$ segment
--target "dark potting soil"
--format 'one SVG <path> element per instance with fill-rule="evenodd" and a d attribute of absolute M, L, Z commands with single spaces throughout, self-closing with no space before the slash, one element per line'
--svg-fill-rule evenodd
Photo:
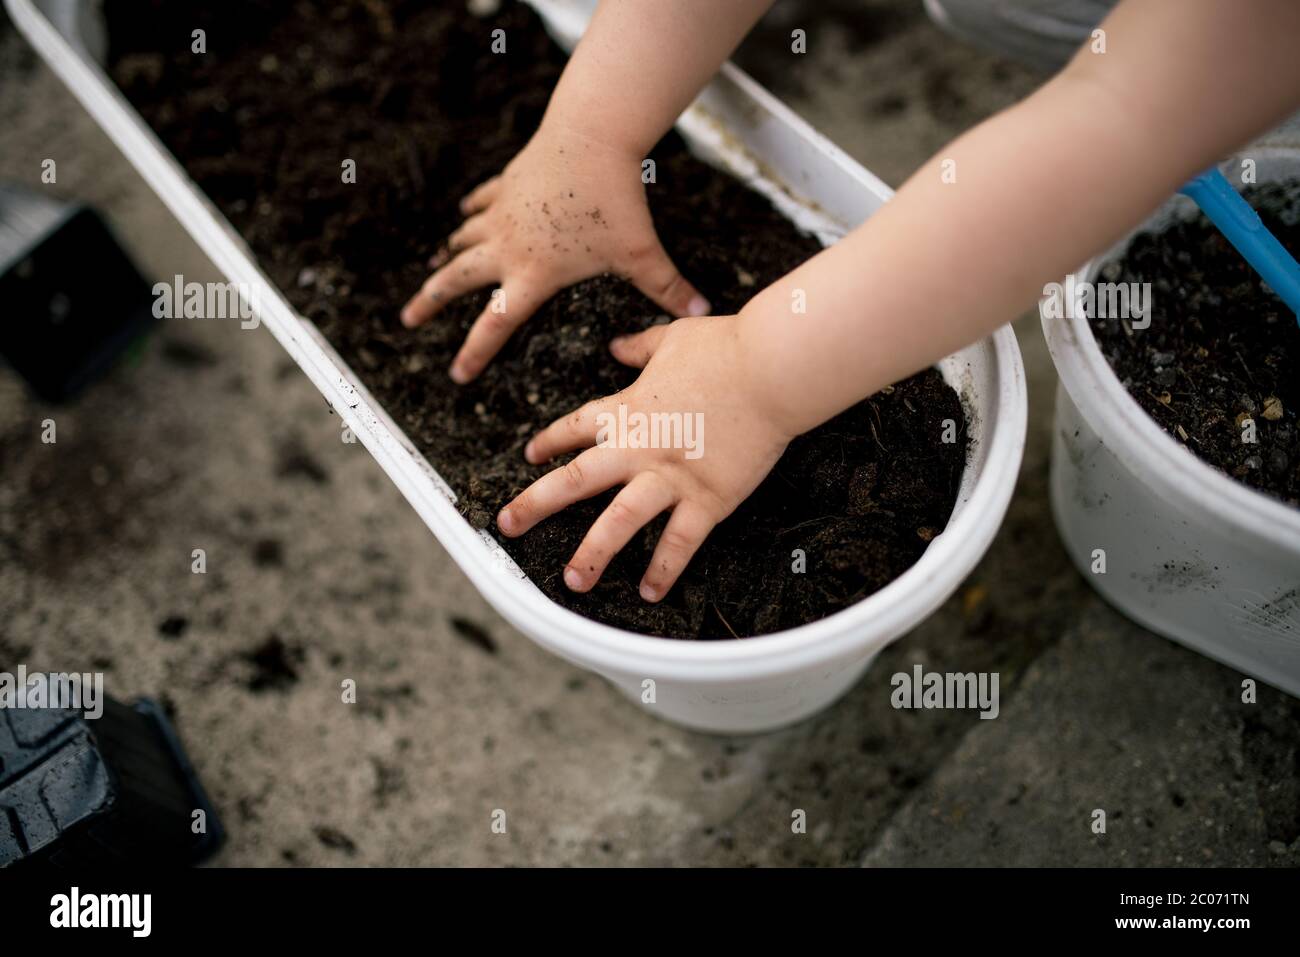
<path fill-rule="evenodd" d="M 534 132 L 565 59 L 529 8 L 509 2 L 491 19 L 474 18 L 461 3 L 232 0 L 199 6 L 152 0 L 110 1 L 111 74 L 152 127 L 252 247 L 262 267 L 301 313 L 313 321 L 458 495 L 458 507 L 472 525 L 495 532 L 495 512 L 546 470 L 526 464 L 521 449 L 535 431 L 589 399 L 626 387 L 636 376 L 607 354 L 608 339 L 662 319 L 654 306 L 624 281 L 606 275 L 576 285 L 545 304 L 473 385 L 456 387 L 445 370 L 489 293 L 465 297 L 418 331 L 402 329 L 397 311 L 428 274 L 423 264 L 459 222 L 458 199 L 505 165 Z M 611 494 L 571 508 L 504 546 L 549 597 L 586 616 L 633 631 L 680 638 L 744 637 L 815 621 L 877 591 L 912 565 L 948 522 L 965 462 L 966 426 L 958 396 L 932 369 L 886 390 L 794 442 L 760 489 L 711 535 L 675 588 L 658 606 L 642 602 L 637 589 L 664 518 L 630 542 L 589 595 L 574 595 L 561 582 L 562 569 Z M 815 253 L 818 245 L 742 184 L 692 158 L 674 134 L 656 148 L 657 182 L 649 188 L 653 218 L 670 255 L 722 314 L 734 312 L 754 293 Z M 490 52 L 491 32 L 506 30 L 507 54 Z M 204 29 L 207 53 L 191 53 L 192 31 Z M 343 160 L 356 160 L 356 184 L 342 183 Z M 957 442 L 942 442 L 946 418 L 957 423 Z"/>
<path fill-rule="evenodd" d="M 1295 317 L 1205 216 L 1175 224 L 1159 234 L 1144 233 L 1136 237 L 1122 260 L 1106 266 L 1100 280 L 1123 283 L 1150 282 L 1154 305 L 1149 328 L 1134 331 L 1126 320 L 1092 318 L 1091 325 L 1106 358 L 1132 396 L 1161 427 L 1205 461 L 1250 486 L 1300 508 L 1300 328 Z M 1248 188 L 1244 195 L 1291 254 L 1300 253 L 1300 180 Z M 1249 432 L 1248 418 L 1254 422 L 1255 443 L 1242 440 Z"/>

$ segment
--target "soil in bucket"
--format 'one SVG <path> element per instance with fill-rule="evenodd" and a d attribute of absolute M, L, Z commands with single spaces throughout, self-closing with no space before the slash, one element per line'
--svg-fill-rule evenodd
<path fill-rule="evenodd" d="M 1251 487 L 1300 508 L 1300 328 L 1295 317 L 1205 216 L 1175 223 L 1162 232 L 1138 234 L 1121 260 L 1103 266 L 1100 282 L 1150 283 L 1153 307 L 1149 329 L 1134 329 L 1131 319 L 1090 319 L 1099 346 L 1127 390 L 1163 429 L 1205 461 Z M 1247 188 L 1244 195 L 1281 242 L 1293 254 L 1300 250 L 1300 179 Z"/>
<path fill-rule="evenodd" d="M 488 19 L 470 15 L 464 3 L 234 1 L 194 7 L 158 0 L 108 2 L 112 78 L 248 243 L 260 264 L 300 313 L 314 323 L 457 494 L 457 506 L 471 524 L 495 534 L 495 512 L 545 470 L 527 465 L 521 450 L 534 431 L 592 398 L 626 387 L 636 376 L 607 354 L 609 339 L 662 320 L 658 310 L 627 283 L 608 275 L 580 283 L 546 302 L 474 384 L 458 388 L 445 375 L 451 359 L 490 293 L 465 297 L 418 331 L 401 328 L 397 311 L 428 274 L 424 264 L 460 220 L 456 202 L 478 183 L 500 171 L 533 133 L 566 59 L 530 8 L 509 2 Z M 874 593 L 911 567 L 949 521 L 966 459 L 966 425 L 959 397 L 932 369 L 878 393 L 794 442 L 760 489 L 711 535 L 675 588 L 658 606 L 642 602 L 637 589 L 664 518 L 631 541 L 588 595 L 573 595 L 561 581 L 562 568 L 611 494 L 572 507 L 504 548 L 550 598 L 585 616 L 629 630 L 682 639 L 744 638 L 817 620 Z M 655 150 L 656 182 L 647 188 L 656 227 L 677 264 L 723 315 L 819 250 L 757 193 L 689 155 L 679 137 L 670 134 Z M 492 31 L 504 29 L 508 53 L 491 52 Z M 343 183 L 342 163 L 355 160 L 355 183 Z M 206 52 L 194 53 L 195 30 L 203 30 Z"/>

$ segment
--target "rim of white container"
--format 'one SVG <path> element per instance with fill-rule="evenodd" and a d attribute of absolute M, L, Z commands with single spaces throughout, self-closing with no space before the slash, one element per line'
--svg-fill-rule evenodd
<path fill-rule="evenodd" d="M 751 677 L 872 654 L 930 615 L 955 591 L 986 551 L 1001 524 L 1016 482 L 1023 453 L 1027 419 L 1027 402 L 1023 369 L 1013 331 L 1005 326 L 991 336 L 999 388 L 995 412 L 989 416 L 986 448 L 982 465 L 969 461 L 967 468 L 980 468 L 969 498 L 913 566 L 881 590 L 826 618 L 787 630 L 743 639 L 692 641 L 634 634 L 583 617 L 549 600 L 534 609 L 536 616 L 553 624 L 560 638 L 548 637 L 542 642 L 557 652 L 590 663 L 647 675 L 699 681 L 741 674 Z M 494 588 L 489 574 L 479 588 Z"/>
<path fill-rule="evenodd" d="M 826 618 L 788 630 L 743 639 L 692 641 L 631 633 L 584 617 L 553 602 L 515 568 L 508 568 L 454 507 L 449 489 L 367 391 L 335 365 L 336 354 L 314 326 L 294 310 L 256 264 L 248 248 L 96 64 L 87 62 L 29 0 L 4 0 L 15 23 L 140 172 L 217 267 L 232 281 L 246 282 L 265 293 L 258 302 L 264 323 L 362 442 L 480 592 L 506 618 L 549 650 L 587 667 L 637 673 L 653 678 L 692 682 L 772 677 L 810 666 L 847 667 L 871 655 L 929 616 L 953 593 L 987 550 L 1009 505 L 1021 463 L 1027 427 L 1027 401 L 1024 371 L 1014 332 L 1008 324 L 970 348 L 991 347 L 997 393 L 984 420 L 986 443 L 979 460 L 966 463 L 978 471 L 968 499 L 912 567 L 878 592 Z M 776 115 L 838 157 L 842 152 L 731 63 L 722 72 Z M 851 160 L 846 168 L 867 188 L 883 196 L 893 192 Z"/>
<path fill-rule="evenodd" d="M 1128 392 L 1103 354 L 1085 315 L 1052 320 L 1044 315 L 1040 319 L 1049 350 L 1062 382 L 1079 412 L 1110 450 L 1163 499 L 1227 534 L 1247 533 L 1300 555 L 1300 511 L 1265 493 L 1253 489 L 1202 460 L 1161 428 Z M 1170 208 L 1168 202 L 1127 238 L 1104 254 L 1088 261 L 1073 275 L 1077 281 L 1090 280 L 1127 245 L 1129 239 Z M 1268 160 L 1282 158 L 1300 160 L 1300 150 L 1279 146 L 1261 146 L 1250 150 L 1251 158 Z"/>

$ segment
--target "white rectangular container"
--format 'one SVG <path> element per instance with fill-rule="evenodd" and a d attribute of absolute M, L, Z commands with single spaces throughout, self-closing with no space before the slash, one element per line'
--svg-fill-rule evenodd
<path fill-rule="evenodd" d="M 954 591 L 986 550 L 1008 506 L 1023 451 L 1027 411 L 1023 367 L 1010 326 L 940 362 L 939 370 L 960 395 L 967 414 L 970 451 L 956 507 L 946 530 L 934 539 L 918 563 L 885 589 L 826 619 L 776 634 L 735 641 L 694 642 L 648 637 L 601 624 L 564 609 L 542 594 L 488 533 L 474 530 L 455 510 L 455 495 L 311 323 L 298 315 L 260 270 L 245 243 L 178 164 L 95 62 L 104 38 L 91 3 L 74 0 L 4 0 L 15 23 L 135 166 L 228 280 L 255 288 L 262 321 L 351 428 L 485 598 L 519 630 L 566 660 L 607 677 L 646 709 L 661 717 L 704 730 L 732 732 L 758 731 L 790 723 L 824 708 L 853 684 L 880 649 L 926 617 Z M 678 129 L 695 154 L 729 171 L 772 199 L 791 220 L 829 244 L 868 217 L 892 196 L 892 191 L 729 63 L 678 122 Z M 559 42 L 570 49 L 586 25 L 594 0 L 530 0 Z"/>

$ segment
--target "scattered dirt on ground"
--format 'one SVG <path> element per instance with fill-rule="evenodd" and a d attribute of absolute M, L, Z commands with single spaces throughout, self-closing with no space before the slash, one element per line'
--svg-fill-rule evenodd
<path fill-rule="evenodd" d="M 240 656 L 243 662 L 251 667 L 251 672 L 244 684 L 252 692 L 286 691 L 299 681 L 299 669 L 304 657 L 303 648 L 288 644 L 279 636 L 273 633 L 263 642 Z"/>

